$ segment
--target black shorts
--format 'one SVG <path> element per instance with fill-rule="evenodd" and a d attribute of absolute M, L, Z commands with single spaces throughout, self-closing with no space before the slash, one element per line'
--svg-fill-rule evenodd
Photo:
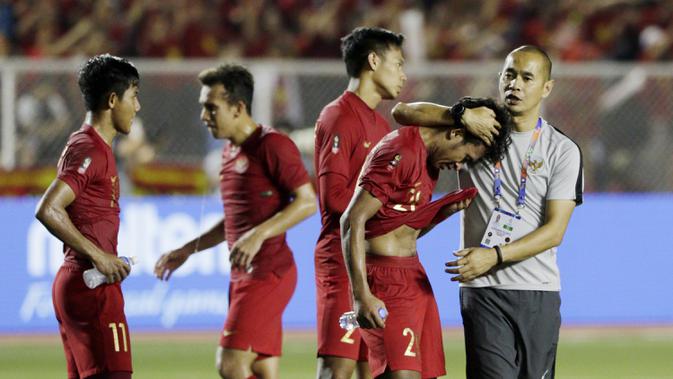
<path fill-rule="evenodd" d="M 547 379 L 554 378 L 556 353 L 561 322 L 560 309 L 560 293 L 552 291 L 502 290 L 491 288 L 479 288 L 461 287 L 460 292 L 461 311 L 465 333 L 466 365 L 466 374 L 468 379 L 477 378 L 519 379 L 524 378 Z"/>

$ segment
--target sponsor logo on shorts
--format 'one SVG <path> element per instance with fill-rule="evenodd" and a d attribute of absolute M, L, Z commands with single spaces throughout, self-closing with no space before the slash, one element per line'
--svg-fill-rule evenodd
<path fill-rule="evenodd" d="M 223 336 L 226 337 L 230 336 L 236 333 L 235 332 L 235 331 L 224 330 L 222 333 Z"/>

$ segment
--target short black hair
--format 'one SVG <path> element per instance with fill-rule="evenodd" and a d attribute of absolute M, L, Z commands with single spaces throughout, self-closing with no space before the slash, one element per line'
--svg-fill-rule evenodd
<path fill-rule="evenodd" d="M 346 70 L 349 76 L 354 78 L 359 76 L 368 59 L 368 55 L 372 52 L 382 56 L 386 51 L 392 47 L 401 48 L 404 40 L 404 36 L 386 29 L 375 27 L 358 27 L 341 39 L 341 44 L 342 56 L 346 66 Z"/>
<path fill-rule="evenodd" d="M 487 159 L 491 162 L 494 163 L 503 159 L 511 142 L 510 134 L 513 128 L 513 120 L 509 111 L 502 105 L 497 103 L 494 99 L 490 98 L 463 97 L 454 105 L 461 104 L 466 108 L 476 108 L 484 106 L 493 110 L 496 116 L 496 120 L 500 123 L 501 127 L 498 134 L 491 145 L 487 147 L 487 151 L 483 158 Z M 483 141 L 478 137 L 465 130 L 464 137 L 465 143 L 469 143 L 477 145 L 483 144 Z"/>
<path fill-rule="evenodd" d="M 82 67 L 79 72 L 78 82 L 85 104 L 87 111 L 98 111 L 103 108 L 110 94 L 114 92 L 117 96 L 122 97 L 125 91 L 132 86 L 137 86 L 139 83 L 139 75 L 138 71 L 134 65 L 126 59 L 108 54 L 102 54 L 90 58 Z"/>
<path fill-rule="evenodd" d="M 523 45 L 511 51 L 510 54 L 518 52 L 526 52 L 533 53 L 537 54 L 543 58 L 544 67 L 546 76 L 546 81 L 551 79 L 552 66 L 552 62 L 549 56 L 546 51 L 539 47 L 535 45 Z"/>
<path fill-rule="evenodd" d="M 251 110 L 254 87 L 254 80 L 252 75 L 244 66 L 236 64 L 228 64 L 204 70 L 197 76 L 203 86 L 213 86 L 219 84 L 223 85 L 226 91 L 227 101 L 230 105 L 235 105 L 240 101 L 244 103 L 248 114 L 251 115 Z"/>

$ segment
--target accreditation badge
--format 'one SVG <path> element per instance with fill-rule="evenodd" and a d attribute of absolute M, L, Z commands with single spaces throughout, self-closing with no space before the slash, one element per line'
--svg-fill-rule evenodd
<path fill-rule="evenodd" d="M 492 214 L 481 242 L 481 246 L 490 248 L 497 245 L 505 245 L 512 242 L 512 236 L 515 230 L 519 227 L 521 220 L 521 216 L 503 210 L 498 208 L 495 208 Z"/>

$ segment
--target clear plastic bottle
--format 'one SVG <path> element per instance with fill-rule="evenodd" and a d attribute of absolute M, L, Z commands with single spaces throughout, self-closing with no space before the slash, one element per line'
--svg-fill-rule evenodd
<path fill-rule="evenodd" d="M 342 329 L 349 331 L 359 327 L 359 324 L 357 320 L 357 314 L 353 311 L 348 311 L 341 315 L 339 319 L 339 324 Z M 378 311 L 380 317 L 384 319 L 388 316 L 386 309 L 382 308 L 379 308 Z"/>
<path fill-rule="evenodd" d="M 83 277 L 84 281 L 87 287 L 91 289 L 95 288 L 100 285 L 107 282 L 106 276 L 104 275 L 94 267 L 83 272 Z M 133 266 L 135 263 L 135 257 L 120 256 L 119 259 L 123 261 L 130 266 Z"/>

